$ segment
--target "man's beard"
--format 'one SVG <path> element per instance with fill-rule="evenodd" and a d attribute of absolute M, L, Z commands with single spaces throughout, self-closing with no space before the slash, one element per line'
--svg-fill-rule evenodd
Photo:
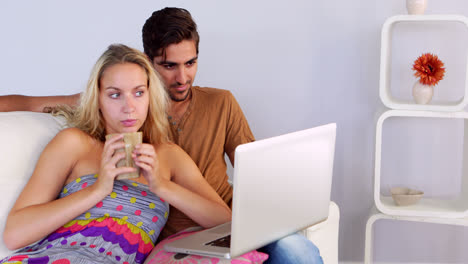
<path fill-rule="evenodd" d="M 191 87 L 190 83 L 186 83 L 189 85 L 188 89 L 183 92 L 187 94 L 184 95 L 186 96 L 180 97 L 177 96 L 183 93 L 178 93 L 176 92 L 174 93 L 168 92 L 170 99 L 175 102 L 180 102 L 184 101 L 188 98 L 191 93 Z M 176 86 L 181 86 L 179 85 L 173 85 Z"/>

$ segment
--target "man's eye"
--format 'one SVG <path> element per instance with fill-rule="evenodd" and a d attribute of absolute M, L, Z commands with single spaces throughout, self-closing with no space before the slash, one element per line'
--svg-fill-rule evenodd
<path fill-rule="evenodd" d="M 187 61 L 186 66 L 190 67 L 194 65 L 196 62 L 197 61 L 191 61 L 189 62 L 188 63 Z"/>
<path fill-rule="evenodd" d="M 166 64 L 162 66 L 166 69 L 173 69 L 174 67 L 174 65 Z"/>

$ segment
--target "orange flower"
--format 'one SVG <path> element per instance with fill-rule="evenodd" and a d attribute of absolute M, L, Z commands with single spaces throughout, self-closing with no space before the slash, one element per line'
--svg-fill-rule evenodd
<path fill-rule="evenodd" d="M 413 70 L 415 71 L 414 76 L 418 77 L 421 84 L 433 86 L 437 84 L 441 80 L 443 79 L 445 72 L 444 64 L 437 56 L 430 53 L 425 53 L 416 59 L 413 66 Z"/>

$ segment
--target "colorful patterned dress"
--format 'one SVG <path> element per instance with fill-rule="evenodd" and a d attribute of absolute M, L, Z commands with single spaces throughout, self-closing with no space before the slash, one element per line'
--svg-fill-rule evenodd
<path fill-rule="evenodd" d="M 129 180 L 116 180 L 111 194 L 84 213 L 58 229 L 54 232 L 38 242 L 19 250 L 13 255 L 5 258 L 0 263 L 58 264 L 75 263 L 81 264 L 90 263 L 143 263 L 145 259 L 152 250 L 161 230 L 166 223 L 169 211 L 169 205 L 151 192 L 146 185 Z M 65 186 L 59 196 L 61 198 L 93 184 L 96 180 L 97 175 L 87 175 L 79 178 Z"/>

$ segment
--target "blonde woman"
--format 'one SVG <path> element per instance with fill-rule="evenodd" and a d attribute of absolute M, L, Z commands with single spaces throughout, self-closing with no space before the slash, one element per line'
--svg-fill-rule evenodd
<path fill-rule="evenodd" d="M 86 91 L 82 95 L 77 110 L 64 109 L 60 112 L 67 117 L 70 127 L 59 132 L 45 148 L 38 161 L 34 172 L 18 198 L 8 217 L 4 233 L 5 244 L 11 249 L 22 248 L 12 256 L 5 258 L 2 263 L 16 263 L 20 262 L 36 263 L 142 263 L 151 250 L 168 217 L 168 203 L 180 210 L 203 227 L 210 227 L 229 221 L 231 217 L 231 210 L 204 179 L 196 166 L 187 154 L 176 145 L 168 142 L 168 123 L 165 115 L 167 99 L 163 86 L 143 53 L 123 45 L 111 45 L 98 60 L 93 69 Z M 128 180 L 116 180 L 115 176 L 137 170 L 129 167 L 116 167 L 116 163 L 125 155 L 114 151 L 124 146 L 122 134 L 105 141 L 105 134 L 143 132 L 143 143 L 136 146 L 133 157 L 141 172 L 139 178 Z"/>

